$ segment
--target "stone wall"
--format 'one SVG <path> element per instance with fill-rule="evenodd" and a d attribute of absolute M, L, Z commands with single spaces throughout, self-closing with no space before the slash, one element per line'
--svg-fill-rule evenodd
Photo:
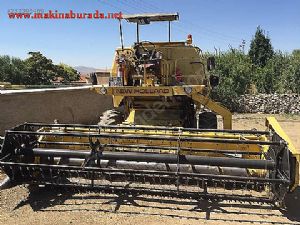
<path fill-rule="evenodd" d="M 234 100 L 234 111 L 241 113 L 257 113 L 278 114 L 300 114 L 300 94 L 262 94 L 252 95 L 246 94 L 248 95 L 241 95 L 238 99 Z"/>

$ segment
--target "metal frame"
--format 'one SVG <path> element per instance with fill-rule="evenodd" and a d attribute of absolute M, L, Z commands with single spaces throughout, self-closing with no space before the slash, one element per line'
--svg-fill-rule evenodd
<path fill-rule="evenodd" d="M 273 133 L 261 131 L 228 131 L 212 130 L 208 131 L 193 129 L 169 128 L 165 130 L 161 127 L 154 128 L 142 126 L 103 126 L 33 123 L 27 123 L 17 126 L 12 130 L 7 131 L 1 152 L 0 166 L 15 183 L 33 183 L 80 187 L 89 189 L 93 187 L 101 189 L 101 185 L 97 184 L 98 180 L 103 180 L 139 183 L 146 183 L 150 185 L 146 190 L 142 190 L 138 193 L 153 193 L 153 184 L 162 184 L 175 185 L 177 189 L 183 191 L 178 196 L 195 195 L 187 190 L 185 186 L 193 186 L 202 188 L 203 192 L 198 192 L 198 196 L 212 196 L 206 191 L 210 187 L 220 187 L 242 189 L 253 189 L 260 192 L 266 187 L 273 192 L 273 199 L 261 198 L 270 201 L 281 201 L 290 184 L 290 174 L 282 164 L 290 165 L 280 159 L 286 160 L 286 143 L 278 139 L 272 140 Z M 236 175 L 232 176 L 220 174 L 204 174 L 196 172 L 189 173 L 181 171 L 183 165 L 191 165 L 195 167 L 202 165 L 245 168 L 252 171 L 257 171 L 257 175 L 245 176 Z M 137 169 L 104 168 L 100 165 L 106 161 L 125 162 L 133 165 L 145 162 L 162 164 L 173 168 L 173 171 L 142 170 Z M 210 142 L 216 144 L 216 146 L 232 144 L 240 147 L 239 151 L 229 149 L 225 150 L 184 147 L 185 142 L 192 142 L 201 143 Z M 256 151 L 246 151 L 242 148 L 249 145 L 267 146 L 272 152 Z M 63 182 L 67 179 L 78 178 L 91 181 L 87 183 L 76 183 Z M 154 141 L 172 142 L 177 143 L 175 146 L 153 145 Z M 256 136 L 258 140 L 248 140 L 238 139 L 242 135 L 250 137 Z M 148 134 L 156 129 L 156 133 L 164 132 L 169 135 L 164 136 Z M 117 141 L 130 139 L 135 140 L 135 142 L 121 144 Z M 139 147 L 138 138 L 148 143 L 142 146 L 139 153 Z M 213 135 L 217 138 L 201 137 L 196 136 L 206 134 Z M 230 152 L 237 154 L 245 155 L 245 158 L 236 158 Z M 79 166 L 68 165 L 68 161 L 78 162 Z M 259 137 L 269 135 L 271 139 L 267 141 Z M 70 142 L 64 138 L 73 138 L 80 142 Z M 261 177 L 259 171 L 264 171 L 268 177 Z M 105 190 L 114 189 L 113 184 L 111 188 L 106 186 Z M 195 136 L 184 136 L 185 132 Z M 59 166 L 60 161 L 67 163 Z M 62 146 L 56 150 L 53 146 Z M 203 153 L 213 154 L 207 157 Z M 227 136 L 232 138 L 222 138 L 222 135 Z M 195 155 L 190 153 L 200 151 Z M 51 132 L 46 131 L 51 128 Z"/>
<path fill-rule="evenodd" d="M 223 128 L 230 130 L 232 129 L 232 113 L 226 108 L 219 103 L 215 102 L 207 96 L 208 92 L 206 85 L 187 85 L 183 86 L 174 86 L 144 87 L 129 87 L 125 86 L 119 87 L 94 87 L 90 89 L 102 95 L 110 95 L 114 96 L 114 106 L 118 107 L 119 105 L 125 97 L 146 97 L 163 96 L 167 97 L 174 96 L 187 96 L 194 100 L 196 104 L 200 104 L 211 110 L 219 115 L 221 115 L 223 119 Z M 186 93 L 188 88 L 191 92 Z M 103 93 L 103 89 L 107 90 Z"/>

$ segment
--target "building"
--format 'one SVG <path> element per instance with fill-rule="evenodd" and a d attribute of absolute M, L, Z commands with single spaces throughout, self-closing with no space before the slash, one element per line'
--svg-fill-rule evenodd
<path fill-rule="evenodd" d="M 102 84 L 105 85 L 109 83 L 110 71 L 109 69 L 97 69 L 95 73 L 96 73 L 97 80 L 97 84 L 102 85 Z"/>
<path fill-rule="evenodd" d="M 92 76 L 95 76 L 92 74 L 95 74 L 97 80 L 97 84 L 100 85 L 107 85 L 109 83 L 110 71 L 109 69 L 97 69 L 96 72 L 93 72 L 88 75 L 86 79 L 87 79 L 87 83 L 91 84 L 93 83 L 92 80 Z"/>

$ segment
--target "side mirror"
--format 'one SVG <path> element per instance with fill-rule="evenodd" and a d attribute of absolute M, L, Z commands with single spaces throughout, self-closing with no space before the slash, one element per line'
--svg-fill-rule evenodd
<path fill-rule="evenodd" d="M 215 69 L 215 58 L 213 57 L 208 57 L 207 62 L 207 70 L 209 71 Z"/>
<path fill-rule="evenodd" d="M 209 79 L 210 79 L 210 84 L 212 88 L 216 87 L 219 83 L 219 77 L 214 75 L 211 75 Z"/>

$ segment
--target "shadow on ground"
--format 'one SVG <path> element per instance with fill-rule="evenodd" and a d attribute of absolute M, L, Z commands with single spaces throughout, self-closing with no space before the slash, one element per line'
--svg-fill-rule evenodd
<path fill-rule="evenodd" d="M 300 207 L 300 187 L 297 187 L 292 193 L 288 193 L 285 198 L 285 205 L 286 207 L 280 211 L 290 220 L 300 222 L 300 211 L 299 213 Z"/>
<path fill-rule="evenodd" d="M 30 205 L 33 211 L 56 211 L 60 212 L 73 211 L 94 211 L 108 213 L 113 213 L 133 215 L 156 216 L 202 220 L 213 220 L 228 222 L 253 223 L 255 224 L 263 222 L 260 220 L 251 220 L 246 216 L 251 216 L 264 218 L 263 223 L 275 224 L 294 224 L 300 221 L 300 217 L 297 206 L 289 210 L 280 210 L 285 217 L 294 222 L 278 222 L 277 218 L 283 216 L 274 214 L 274 210 L 279 210 L 273 206 L 264 204 L 263 205 L 231 202 L 225 202 L 214 200 L 198 200 L 167 199 L 165 198 L 123 194 L 99 195 L 88 193 L 83 193 L 79 195 L 78 191 L 54 187 L 40 187 L 38 188 L 31 188 L 28 197 L 19 203 L 15 208 L 15 210 L 25 205 Z M 124 205 L 140 208 L 148 208 L 155 209 L 148 212 L 141 210 L 124 211 L 119 209 Z M 113 209 L 105 209 L 105 207 L 93 208 L 88 206 L 92 204 L 107 205 L 114 205 Z M 292 200 L 295 200 L 295 196 L 288 196 L 289 200 L 286 205 L 291 208 Z M 165 213 L 161 214 L 159 210 L 172 210 L 172 213 Z M 212 213 L 220 215 L 216 218 L 211 216 Z M 231 210 L 232 207 L 243 210 Z M 184 209 L 176 206 L 186 206 Z M 267 212 L 257 212 L 260 209 Z M 80 206 L 78 209 L 72 206 Z M 85 200 L 96 200 L 91 202 Z M 57 206 L 64 206 L 62 207 L 55 207 Z M 234 216 L 229 217 L 230 214 Z"/>

